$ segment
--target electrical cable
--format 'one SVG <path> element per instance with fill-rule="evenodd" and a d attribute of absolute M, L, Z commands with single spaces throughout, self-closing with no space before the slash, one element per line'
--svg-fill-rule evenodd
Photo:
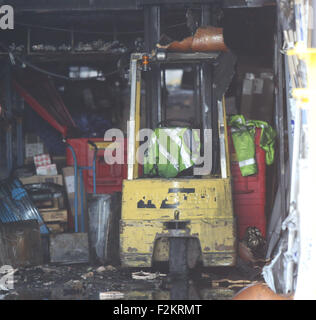
<path fill-rule="evenodd" d="M 45 26 L 40 25 L 36 25 L 24 23 L 15 22 L 15 25 L 17 25 L 30 28 L 34 28 L 50 30 L 55 31 L 69 32 L 85 34 L 96 34 L 109 35 L 113 36 L 115 33 L 115 35 L 126 34 L 143 34 L 145 30 L 129 31 L 105 32 L 95 31 L 91 31 L 79 30 L 62 28 Z M 186 25 L 186 23 L 178 23 L 180 24 L 176 24 L 169 26 L 168 26 L 163 29 L 169 29 L 177 27 Z"/>

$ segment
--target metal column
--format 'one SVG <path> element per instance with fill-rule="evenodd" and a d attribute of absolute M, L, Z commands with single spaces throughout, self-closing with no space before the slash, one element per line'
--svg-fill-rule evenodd
<path fill-rule="evenodd" d="M 316 15 L 316 0 L 312 0 L 312 7 L 313 13 L 313 17 L 315 17 L 313 21 L 313 25 L 312 38 L 312 42 L 311 46 L 314 48 L 316 48 L 316 25 L 315 21 Z"/>
<path fill-rule="evenodd" d="M 10 63 L 11 62 L 7 61 L 4 81 L 5 81 L 5 106 L 9 120 L 12 118 L 12 101 L 11 74 L 11 70 Z M 7 128 L 6 131 L 6 149 L 7 171 L 7 175 L 8 177 L 13 167 L 13 156 L 12 129 L 12 124 L 10 123 Z"/>
<path fill-rule="evenodd" d="M 284 146 L 284 122 L 283 99 L 283 57 L 280 51 L 282 46 L 282 33 L 280 20 L 280 16 L 279 12 L 280 8 L 278 6 L 277 15 L 276 32 L 275 39 L 274 66 L 274 72 L 276 77 L 275 98 L 276 111 L 275 114 L 275 122 L 278 134 L 278 146 L 279 154 L 278 173 L 280 190 L 281 198 L 281 215 L 283 221 L 286 217 L 285 192 L 285 169 Z"/>
<path fill-rule="evenodd" d="M 16 131 L 16 135 L 17 155 L 17 166 L 19 167 L 23 166 L 24 160 L 24 148 L 23 133 L 23 129 L 22 114 L 24 107 L 24 100 L 15 93 L 14 94 L 15 100 L 19 114 L 19 117 L 17 118 Z"/>
<path fill-rule="evenodd" d="M 202 117 L 202 132 L 205 129 L 212 129 L 212 150 L 214 151 L 212 154 L 212 167 L 211 171 L 213 174 L 219 171 L 219 155 L 218 132 L 218 127 L 217 116 L 218 112 L 217 107 L 217 102 L 214 97 L 213 70 L 213 66 L 206 63 L 203 63 L 200 69 L 201 100 L 202 108 L 201 107 Z M 211 6 L 207 4 L 201 6 L 201 26 L 211 25 L 212 21 L 212 10 Z"/>
<path fill-rule="evenodd" d="M 159 64 L 151 66 L 151 71 L 146 73 L 145 76 L 146 98 L 145 96 L 146 106 L 146 117 L 147 127 L 151 128 L 155 128 L 160 121 L 162 116 L 161 103 L 161 77 L 160 66 Z M 160 6 L 144 6 L 144 11 L 145 47 L 145 52 L 151 52 L 155 48 L 160 39 Z"/>
<path fill-rule="evenodd" d="M 212 116 L 211 118 L 212 112 L 213 99 L 212 84 L 212 70 L 210 70 L 210 66 L 206 63 L 205 65 L 203 62 L 200 72 L 201 97 L 202 109 L 201 109 L 204 114 L 202 117 L 202 129 L 210 129 L 213 127 L 212 122 Z M 210 25 L 211 21 L 211 9 L 209 5 L 201 5 L 201 26 L 205 26 Z"/>
<path fill-rule="evenodd" d="M 196 119 L 198 119 L 196 124 L 197 126 L 196 128 L 202 129 L 201 107 L 201 97 L 200 74 L 200 65 L 198 65 L 198 64 L 194 66 L 194 80 L 193 84 L 194 88 L 193 97 L 195 110 L 197 117 L 196 115 Z"/>

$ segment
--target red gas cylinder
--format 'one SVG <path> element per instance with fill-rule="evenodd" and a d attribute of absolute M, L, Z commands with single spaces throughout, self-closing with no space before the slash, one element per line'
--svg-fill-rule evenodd
<path fill-rule="evenodd" d="M 266 197 L 266 174 L 265 151 L 260 146 L 260 141 L 261 129 L 256 128 L 255 140 L 256 152 L 256 160 L 258 171 L 256 174 L 249 176 L 243 177 L 240 170 L 230 132 L 230 127 L 228 133 L 228 139 L 231 163 L 232 186 L 234 211 L 237 218 L 238 235 L 239 239 L 243 238 L 248 227 L 254 226 L 258 228 L 264 237 L 266 236 L 266 217 L 265 213 Z"/>

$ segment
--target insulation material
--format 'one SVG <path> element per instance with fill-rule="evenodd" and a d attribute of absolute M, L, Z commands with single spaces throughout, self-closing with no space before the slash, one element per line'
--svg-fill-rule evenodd
<path fill-rule="evenodd" d="M 229 51 L 224 42 L 223 29 L 221 28 L 217 28 L 211 26 L 199 27 L 193 37 L 191 36 L 186 38 L 181 41 L 175 41 L 165 46 L 157 45 L 158 47 L 166 49 L 169 51 L 191 52 L 198 52 L 221 51 Z"/>

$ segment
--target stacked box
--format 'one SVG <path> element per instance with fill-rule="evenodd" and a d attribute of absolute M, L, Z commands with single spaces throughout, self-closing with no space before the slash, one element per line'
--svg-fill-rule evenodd
<path fill-rule="evenodd" d="M 39 175 L 57 175 L 57 169 L 56 164 L 52 164 L 51 161 L 50 155 L 48 154 L 42 154 L 34 156 L 34 162 L 36 169 L 36 174 Z"/>
<path fill-rule="evenodd" d="M 66 202 L 64 197 L 58 197 L 50 200 L 44 201 L 40 201 L 39 204 L 36 204 L 41 215 L 45 223 L 49 230 L 53 233 L 58 233 L 62 232 L 67 231 L 68 227 L 68 211 L 66 208 Z M 29 184 L 54 183 L 63 186 L 63 176 L 61 175 L 43 176 L 45 175 L 35 175 L 33 176 L 20 178 L 20 180 L 24 185 Z"/>

